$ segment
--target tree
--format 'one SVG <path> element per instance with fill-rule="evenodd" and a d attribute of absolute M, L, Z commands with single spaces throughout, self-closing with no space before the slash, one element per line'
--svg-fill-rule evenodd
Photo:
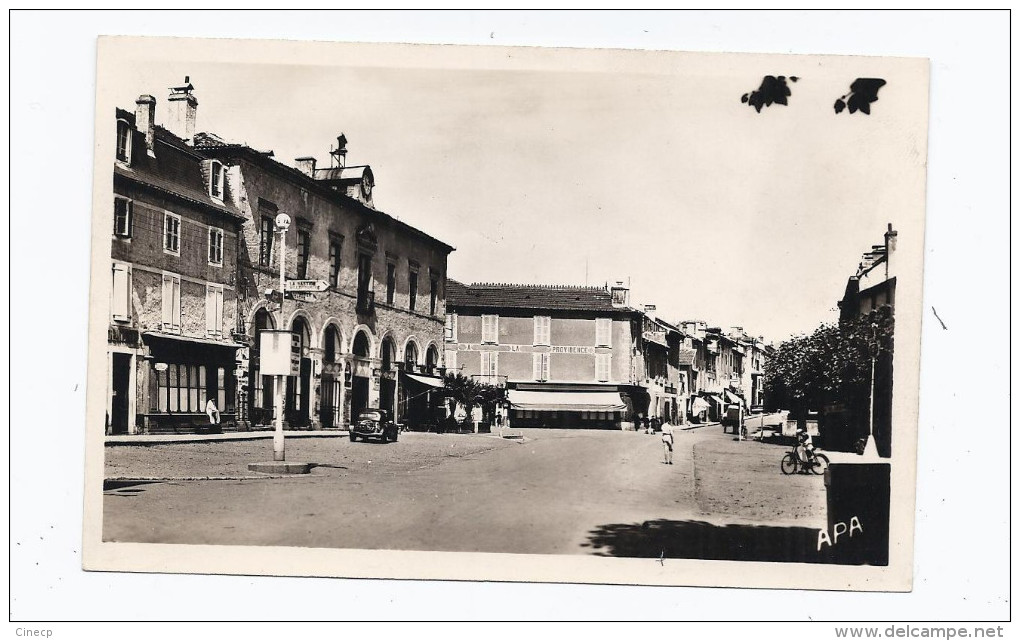
<path fill-rule="evenodd" d="M 456 372 L 446 374 L 444 381 L 447 395 L 458 403 L 464 405 L 470 415 L 472 409 L 476 406 L 481 406 L 486 413 L 491 413 L 496 402 L 502 401 L 505 397 L 505 389 L 501 386 L 482 383 L 471 377 Z"/>
<path fill-rule="evenodd" d="M 891 308 L 884 306 L 868 314 L 836 323 L 821 324 L 812 334 L 793 338 L 782 343 L 766 364 L 763 378 L 767 407 L 773 410 L 787 409 L 799 416 L 810 410 L 822 410 L 827 406 L 842 406 L 845 426 L 854 434 L 842 434 L 849 441 L 868 430 L 872 380 L 872 360 L 891 362 L 894 323 Z M 891 395 L 891 379 L 881 377 L 883 390 L 876 386 L 875 395 Z"/>

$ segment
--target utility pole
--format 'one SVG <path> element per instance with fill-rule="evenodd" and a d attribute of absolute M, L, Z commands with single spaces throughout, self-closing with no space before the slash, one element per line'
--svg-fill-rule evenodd
<path fill-rule="evenodd" d="M 283 375 L 277 375 L 276 395 L 275 402 L 276 415 L 274 435 L 274 461 L 285 461 L 285 449 L 283 425 L 284 403 L 285 396 L 284 387 L 286 383 L 287 377 Z M 279 213 L 275 220 L 276 227 L 280 234 L 280 277 L 279 281 L 280 301 L 280 327 L 284 326 L 286 322 L 284 314 L 285 289 L 286 233 L 291 223 L 290 217 L 284 213 Z"/>

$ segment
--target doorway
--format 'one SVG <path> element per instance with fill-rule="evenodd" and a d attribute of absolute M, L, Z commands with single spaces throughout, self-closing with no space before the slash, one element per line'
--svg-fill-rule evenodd
<path fill-rule="evenodd" d="M 112 434 L 127 434 L 129 430 L 130 410 L 130 388 L 132 361 L 132 354 L 112 353 L 112 398 L 110 422 Z"/>

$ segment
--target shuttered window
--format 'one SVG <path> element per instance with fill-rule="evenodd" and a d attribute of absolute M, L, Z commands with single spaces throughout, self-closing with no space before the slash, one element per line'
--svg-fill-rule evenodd
<path fill-rule="evenodd" d="M 611 354 L 596 354 L 595 359 L 595 372 L 596 380 L 600 382 L 607 382 L 610 380 L 611 362 Z"/>
<path fill-rule="evenodd" d="M 211 336 L 218 337 L 222 336 L 223 330 L 223 286 L 209 284 L 206 289 L 206 326 L 207 334 Z"/>
<path fill-rule="evenodd" d="M 533 353 L 533 378 L 537 381 L 547 381 L 550 377 L 550 353 Z"/>
<path fill-rule="evenodd" d="M 115 200 L 114 223 L 114 234 L 119 237 L 126 238 L 130 238 L 132 233 L 132 202 L 127 199 L 116 197 Z"/>
<path fill-rule="evenodd" d="M 612 321 L 608 318 L 596 318 L 596 346 L 601 346 L 610 347 L 612 343 L 611 338 Z"/>
<path fill-rule="evenodd" d="M 164 274 L 162 281 L 162 320 L 163 328 L 170 331 L 179 332 L 181 328 L 181 279 L 179 275 L 173 274 Z"/>
<path fill-rule="evenodd" d="M 482 315 L 482 343 L 498 344 L 499 322 L 498 324 L 499 319 L 498 315 Z"/>
<path fill-rule="evenodd" d="M 223 241 L 224 237 L 222 229 L 214 228 L 209 228 L 209 234 L 208 261 L 210 265 L 222 266 L 223 261 Z"/>
<path fill-rule="evenodd" d="M 534 345 L 539 345 L 546 346 L 551 344 L 550 330 L 551 324 L 551 318 L 546 316 L 536 316 L 534 319 Z"/>
<path fill-rule="evenodd" d="M 457 342 L 457 314 L 446 314 L 445 335 L 444 337 L 446 342 Z"/>
<path fill-rule="evenodd" d="M 119 321 L 125 321 L 130 320 L 130 300 L 131 296 L 130 275 L 130 268 L 126 265 L 113 263 L 113 282 L 111 306 L 113 319 Z"/>
<path fill-rule="evenodd" d="M 498 352 L 482 351 L 481 354 L 481 374 L 484 376 L 494 377 L 498 375 Z"/>
<path fill-rule="evenodd" d="M 181 220 L 179 216 L 166 212 L 164 215 L 164 238 L 163 247 L 165 252 L 177 255 L 179 255 L 180 249 Z"/>

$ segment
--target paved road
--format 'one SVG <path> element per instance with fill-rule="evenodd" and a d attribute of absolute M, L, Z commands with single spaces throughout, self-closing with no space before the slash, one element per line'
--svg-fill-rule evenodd
<path fill-rule="evenodd" d="M 699 470 L 695 481 L 694 443 L 708 443 L 713 456 L 731 441 L 715 431 L 697 430 L 678 434 L 674 466 L 663 465 L 659 437 L 630 432 L 537 430 L 526 431 L 529 441 L 521 444 L 481 436 L 406 434 L 398 444 L 379 445 L 327 438 L 321 446 L 305 442 L 305 454 L 327 464 L 306 477 L 279 479 L 163 482 L 122 487 L 105 492 L 104 539 L 121 541 L 536 553 L 647 555 L 659 541 L 646 542 L 649 529 L 672 538 L 691 539 L 696 549 L 728 523 L 789 525 L 772 506 L 753 513 L 750 521 L 733 512 L 707 515 L 699 506 L 698 490 L 703 486 L 717 494 L 715 464 Z M 821 479 L 784 477 L 791 492 L 817 492 Z M 816 495 L 805 525 L 819 526 Z M 165 459 L 180 450 L 144 450 L 144 455 Z M 131 466 L 123 460 L 107 462 L 122 473 Z M 693 550 L 692 556 L 718 558 L 703 550 Z M 740 443 L 733 446 L 762 448 L 760 444 Z M 767 474 L 779 477 L 778 464 Z M 778 462 L 779 449 L 767 453 Z M 116 456 L 131 456 L 118 446 Z M 332 452 L 329 463 L 321 452 Z"/>

